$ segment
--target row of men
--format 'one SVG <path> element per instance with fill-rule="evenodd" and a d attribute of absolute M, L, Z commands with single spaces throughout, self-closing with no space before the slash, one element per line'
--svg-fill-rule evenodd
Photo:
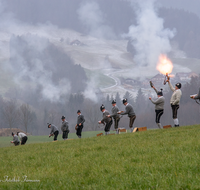
<path fill-rule="evenodd" d="M 17 132 L 17 134 L 14 134 L 12 131 L 13 141 L 10 142 L 12 143 L 16 146 L 18 146 L 20 143 L 21 141 L 21 145 L 23 145 L 27 142 L 28 138 L 26 134 L 21 132 Z M 20 137 L 20 141 L 19 139 Z"/>
<path fill-rule="evenodd" d="M 129 119 L 129 124 L 130 132 L 132 132 L 134 128 L 133 125 L 136 118 L 136 115 L 132 105 L 130 104 L 126 98 L 122 100 L 122 102 L 125 107 L 125 111 L 120 111 L 117 105 L 116 104 L 116 100 L 112 100 L 112 106 L 111 115 L 109 112 L 102 103 L 100 107 L 100 111 L 103 113 L 101 121 L 98 121 L 99 124 L 103 124 L 104 126 L 105 135 L 109 135 L 110 131 L 114 119 L 114 127 L 116 131 L 117 135 L 119 132 L 119 123 L 121 115 L 128 115 Z M 174 122 L 174 126 L 177 127 L 179 126 L 179 121 L 177 115 L 179 107 L 180 100 L 182 95 L 182 93 L 180 89 L 181 87 L 181 83 L 177 83 L 174 88 L 170 82 L 169 80 L 165 81 L 168 82 L 170 88 L 173 92 L 173 93 L 171 97 L 170 102 L 172 110 L 172 115 Z M 160 123 L 160 119 L 164 112 L 164 107 L 165 99 L 163 95 L 162 88 L 159 92 L 154 86 L 151 87 L 156 91 L 158 99 L 154 100 L 150 97 L 149 98 L 154 105 L 155 103 L 156 120 L 155 118 L 156 123 L 160 129 L 162 128 L 162 124 Z M 83 114 L 82 116 L 80 110 L 78 110 L 77 113 L 78 115 L 76 128 L 77 132 L 76 133 L 79 138 L 81 138 L 81 133 L 83 128 L 83 124 L 85 121 Z M 63 139 L 65 140 L 68 138 L 69 128 L 68 122 L 66 121 L 64 116 L 62 116 L 62 124 L 61 129 L 63 133 Z M 57 140 L 57 137 L 59 133 L 58 129 L 55 125 L 51 124 L 48 124 L 48 128 L 51 128 L 51 131 L 49 137 L 53 135 L 54 135 L 54 140 Z"/>
<path fill-rule="evenodd" d="M 132 132 L 134 128 L 133 125 L 136 118 L 136 114 L 135 113 L 132 105 L 127 102 L 129 101 L 125 98 L 126 99 L 121 100 L 125 107 L 125 111 L 120 111 L 116 104 L 116 100 L 112 100 L 112 111 L 111 109 L 112 115 L 108 112 L 103 104 L 100 108 L 100 109 L 103 114 L 102 118 L 103 117 L 101 121 L 98 121 L 99 124 L 103 124 L 104 126 L 105 135 L 108 135 L 110 133 L 110 129 L 112 125 L 114 119 L 114 127 L 116 131 L 117 135 L 119 132 L 119 127 L 118 127 L 121 115 L 128 115 L 129 119 L 129 124 L 130 132 Z M 172 116 L 174 123 L 174 127 L 179 127 L 179 121 L 177 116 L 181 97 L 182 96 L 181 87 L 181 83 L 176 83 L 175 87 L 173 87 L 169 80 L 169 79 L 165 81 L 169 83 L 168 84 L 173 93 L 170 100 L 170 103 L 172 111 Z M 157 95 L 157 100 L 153 100 L 150 96 L 149 99 L 154 105 L 155 103 L 155 110 L 156 116 L 155 121 L 157 125 L 161 130 L 162 126 L 162 123 L 161 125 L 160 119 L 164 112 L 164 109 L 165 99 L 163 95 L 162 88 L 159 92 L 152 84 L 152 87 L 155 91 Z M 85 120 L 83 115 L 82 115 L 80 110 L 77 111 L 78 116 L 77 119 L 77 123 L 75 127 L 76 131 L 76 135 L 80 138 L 81 138 Z M 64 115 L 61 118 L 62 122 L 61 129 L 63 133 L 62 136 L 63 139 L 66 140 L 68 139 L 68 135 L 70 131 L 69 128 L 69 124 Z M 50 131 L 49 137 L 54 136 L 54 141 L 57 141 L 57 139 L 59 132 L 58 128 L 53 124 L 47 123 L 48 124 L 48 128 L 51 128 L 51 133 Z M 192 95 L 191 98 L 196 99 L 200 99 L 200 90 L 198 95 Z M 14 136 L 13 139 L 14 140 Z"/>
<path fill-rule="evenodd" d="M 77 119 L 77 123 L 75 127 L 77 136 L 80 138 L 81 138 L 82 128 L 83 130 L 85 120 L 83 115 L 81 115 L 81 111 L 79 109 L 77 112 L 78 116 Z M 21 132 L 17 132 L 17 134 L 14 134 L 12 131 L 13 141 L 10 142 L 12 143 L 16 146 L 20 144 L 20 142 L 21 140 L 21 145 L 24 145 L 26 142 L 28 138 L 27 139 L 27 135 Z M 65 140 L 69 139 L 68 138 L 68 133 L 70 132 L 69 127 L 68 121 L 66 121 L 65 116 L 62 116 L 61 118 L 62 122 L 61 129 L 63 133 L 62 138 Z M 54 136 L 54 141 L 57 141 L 57 139 L 59 132 L 58 127 L 53 124 L 47 123 L 49 129 L 50 127 L 51 129 L 49 136 L 49 137 Z M 20 138 L 20 140 L 19 142 L 18 135 Z"/>
<path fill-rule="evenodd" d="M 130 131 L 131 133 L 134 129 L 133 125 L 136 118 L 136 114 L 135 113 L 132 105 L 128 103 L 128 99 L 123 99 L 122 102 L 125 106 L 125 111 L 119 111 L 119 109 L 116 104 L 115 100 L 112 101 L 112 111 L 111 109 L 112 114 L 110 115 L 108 111 L 106 110 L 104 105 L 101 106 L 100 109 L 103 113 L 103 119 L 98 123 L 101 124 L 105 124 L 105 135 L 109 134 L 112 123 L 112 119 L 113 117 L 116 133 L 120 133 L 118 132 L 119 130 L 118 126 L 120 119 L 120 115 L 125 115 L 127 114 L 130 119 L 129 123 Z M 170 102 L 172 110 L 172 115 L 174 122 L 174 126 L 177 127 L 179 126 L 179 121 L 177 116 L 178 108 L 179 110 L 179 105 L 182 94 L 181 89 L 180 91 L 181 85 L 181 83 L 177 83 L 174 88 L 168 78 L 168 80 L 165 81 L 168 82 L 170 88 L 173 92 L 172 96 L 171 97 Z M 162 128 L 162 124 L 160 123 L 160 119 L 164 112 L 164 109 L 165 99 L 163 95 L 162 88 L 159 92 L 152 84 L 152 87 L 155 91 L 157 94 L 157 98 L 158 99 L 154 100 L 150 97 L 149 98 L 154 105 L 155 103 L 156 120 L 155 118 L 156 123 L 160 129 Z"/>
<path fill-rule="evenodd" d="M 112 114 L 110 115 L 108 111 L 106 110 L 104 105 L 101 106 L 100 109 L 103 113 L 103 119 L 98 123 L 101 124 L 101 123 L 105 125 L 105 135 L 109 134 L 112 123 L 112 117 L 114 121 L 114 126 L 117 134 L 119 133 L 119 129 L 118 126 L 120 119 L 120 115 L 125 115 L 127 114 L 130 119 L 129 123 L 130 131 L 131 133 L 134 129 L 133 125 L 136 118 L 136 115 L 131 104 L 128 103 L 127 99 L 123 99 L 122 102 L 125 106 L 125 111 L 119 111 L 119 109 L 116 104 L 115 100 L 112 101 L 112 111 L 111 109 Z M 181 83 L 176 83 L 174 88 L 170 82 L 169 77 L 166 81 L 168 84 L 172 92 L 173 92 L 170 101 L 170 103 L 172 111 L 172 116 L 174 123 L 174 127 L 179 127 L 178 110 L 180 106 L 180 100 L 182 95 L 181 88 Z M 162 129 L 162 125 L 160 121 L 160 119 L 164 112 L 164 109 L 165 99 L 163 95 L 162 88 L 159 92 L 154 86 L 151 82 L 151 86 L 155 91 L 157 95 L 157 100 L 153 100 L 150 96 L 149 99 L 155 106 L 155 112 L 156 114 L 155 121 L 158 127 L 158 128 Z M 199 93 L 194 95 L 189 96 L 193 99 L 199 99 L 200 101 L 200 90 L 199 88 Z"/>
<path fill-rule="evenodd" d="M 80 110 L 77 111 L 78 116 L 77 119 L 77 123 L 75 127 L 76 131 L 76 136 L 77 134 L 78 138 L 81 138 L 82 134 L 82 128 L 83 130 L 85 120 L 83 115 L 82 115 Z M 64 115 L 63 117 L 62 115 L 61 120 L 62 120 L 61 131 L 63 132 L 62 136 L 63 140 L 67 140 L 68 139 L 68 135 L 70 131 L 69 128 L 69 124 Z M 59 132 L 58 127 L 53 124 L 47 123 L 49 129 L 50 127 L 51 129 L 49 136 L 49 137 L 54 136 L 54 141 L 57 141 L 57 139 Z"/>

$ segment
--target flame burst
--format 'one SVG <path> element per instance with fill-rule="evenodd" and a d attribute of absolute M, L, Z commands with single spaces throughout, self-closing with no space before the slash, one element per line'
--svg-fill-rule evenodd
<path fill-rule="evenodd" d="M 160 55 L 159 57 L 159 61 L 158 61 L 156 69 L 161 73 L 165 75 L 168 74 L 170 74 L 172 72 L 173 66 L 172 62 L 164 55 Z"/>

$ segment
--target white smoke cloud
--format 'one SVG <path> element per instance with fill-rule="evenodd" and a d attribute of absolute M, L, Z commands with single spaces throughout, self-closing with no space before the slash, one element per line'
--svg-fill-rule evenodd
<path fill-rule="evenodd" d="M 100 80 L 96 78 L 98 77 L 93 77 L 87 82 L 87 86 L 83 94 L 85 97 L 91 100 L 96 103 L 98 102 L 98 98 L 96 92 L 95 93 L 96 86 L 96 82 L 94 81 L 98 80 Z"/>
<path fill-rule="evenodd" d="M 138 66 L 143 66 L 156 67 L 157 62 L 160 54 L 166 54 L 170 52 L 171 50 L 170 39 L 173 38 L 176 32 L 175 30 L 165 29 L 163 25 L 164 24 L 164 20 L 163 19 L 158 17 L 155 6 L 155 0 L 148 0 L 144 1 L 138 0 L 132 0 L 131 2 L 132 6 L 136 9 L 137 21 L 137 25 L 131 25 L 129 28 L 129 32 L 123 36 L 128 37 L 132 40 L 132 45 L 133 45 L 136 51 L 136 53 L 134 57 L 134 60 Z"/>
<path fill-rule="evenodd" d="M 45 53 L 45 49 L 48 47 L 49 43 L 47 39 L 32 35 L 27 35 L 23 39 L 32 49 L 36 49 L 38 51 L 31 51 L 30 53 L 33 59 L 29 65 L 27 64 L 27 60 L 25 60 L 25 57 L 21 55 L 19 49 L 23 52 L 24 48 L 17 44 L 15 44 L 15 48 L 12 49 L 12 56 L 16 58 L 17 58 L 14 64 L 13 65 L 9 65 L 11 71 L 12 71 L 14 78 L 14 80 L 18 86 L 22 88 L 22 89 L 26 87 L 27 85 L 26 79 L 31 80 L 27 82 L 30 84 L 29 85 L 33 88 L 37 88 L 38 84 L 41 88 L 42 86 L 41 92 L 43 99 L 47 99 L 53 102 L 55 102 L 59 101 L 61 96 L 64 95 L 69 94 L 71 90 L 70 82 L 65 78 L 61 78 L 57 85 L 54 83 L 52 78 L 56 65 L 50 60 L 46 61 L 48 62 L 43 62 L 39 59 L 37 57 L 38 52 L 43 53 Z"/>
<path fill-rule="evenodd" d="M 3 1 L 0 0 L 0 27 L 1 25 L 0 36 L 1 39 L 0 44 L 0 52 L 5 57 L 9 57 L 11 53 L 13 57 L 17 58 L 12 66 L 10 61 L 5 62 L 1 62 L 3 68 L 10 73 L 11 73 L 14 81 L 19 88 L 24 89 L 28 87 L 32 89 L 37 89 L 37 85 L 41 87 L 41 92 L 43 99 L 49 100 L 53 102 L 60 101 L 60 96 L 68 94 L 71 92 L 71 86 L 69 81 L 65 78 L 61 78 L 59 82 L 56 85 L 53 81 L 52 75 L 56 66 L 54 62 L 48 61 L 48 65 L 37 59 L 35 53 L 36 55 L 39 51 L 42 55 L 49 44 L 47 37 L 51 35 L 49 31 L 56 31 L 57 27 L 49 23 L 45 25 L 40 24 L 36 27 L 23 23 L 16 19 L 13 14 L 5 11 L 6 6 Z M 31 57 L 36 58 L 32 62 L 31 66 L 26 64 L 27 62 L 19 50 L 23 51 L 23 47 L 17 44 L 10 44 L 18 42 L 15 40 L 10 42 L 7 52 L 5 49 L 4 43 L 13 38 L 11 37 L 17 38 L 17 35 L 22 36 L 20 35 L 27 36 L 23 40 L 30 47 L 37 51 L 30 51 Z M 9 46 L 11 46 L 14 45 L 16 49 L 12 48 L 12 52 L 9 52 Z M 47 71 L 46 67 L 50 68 Z M 25 80 L 28 79 L 28 81 Z"/>
<path fill-rule="evenodd" d="M 79 19 L 81 22 L 87 29 L 90 35 L 91 35 L 98 38 L 113 39 L 116 37 L 111 27 L 105 24 L 105 16 L 101 10 L 100 9 L 99 5 L 95 2 L 89 1 L 91 2 L 86 2 L 81 4 L 79 9 L 77 11 L 79 18 Z"/>

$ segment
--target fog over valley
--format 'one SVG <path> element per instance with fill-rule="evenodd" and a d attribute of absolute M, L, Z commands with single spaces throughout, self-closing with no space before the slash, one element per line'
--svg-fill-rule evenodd
<path fill-rule="evenodd" d="M 135 123 L 142 125 L 148 122 L 154 129 L 154 122 L 150 113 L 151 107 L 147 96 L 157 96 L 148 83 L 151 79 L 158 88 L 163 88 L 167 99 L 170 95 L 168 85 L 163 85 L 164 75 L 156 69 L 160 56 L 164 55 L 172 62 L 173 67 L 171 80 L 173 84 L 178 81 L 182 83 L 185 92 L 183 109 L 187 107 L 189 93 L 188 89 L 194 93 L 198 89 L 200 82 L 199 76 L 200 72 L 200 14 L 198 9 L 200 1 L 192 0 L 99 0 L 27 0 L 0 0 L 0 96 L 0 117 L 1 121 L 0 128 L 19 128 L 36 135 L 47 133 L 46 123 L 50 122 L 60 126 L 60 116 L 65 115 L 69 121 L 72 133 L 76 122 L 76 110 L 83 109 L 86 120 L 86 130 L 98 130 L 97 122 L 101 116 L 99 108 L 103 103 L 109 111 L 111 107 L 111 100 L 116 99 L 121 110 L 125 108 L 120 101 L 126 96 L 134 106 L 138 119 Z M 30 122 L 24 127 L 20 110 L 24 104 L 31 116 Z M 122 117 L 122 126 L 128 126 L 127 121 Z M 187 110 L 198 109 L 194 103 Z M 192 123 L 198 123 L 200 118 L 193 118 Z M 167 123 L 169 116 L 164 116 L 163 121 Z M 139 120 L 146 114 L 145 121 Z M 188 123 L 189 119 L 185 118 L 184 124 Z M 140 104 L 144 104 L 142 110 Z M 13 116 L 12 122 L 9 116 Z"/>

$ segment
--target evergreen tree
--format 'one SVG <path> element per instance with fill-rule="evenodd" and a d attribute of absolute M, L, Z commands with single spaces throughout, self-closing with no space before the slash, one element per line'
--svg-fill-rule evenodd
<path fill-rule="evenodd" d="M 124 100 L 126 98 L 129 103 L 133 106 L 134 106 L 134 100 L 131 94 L 127 91 L 126 91 L 125 95 L 123 97 Z"/>
<path fill-rule="evenodd" d="M 145 109 L 147 104 L 147 100 L 145 99 L 147 99 L 144 95 L 141 89 L 141 87 L 138 91 L 135 101 L 135 106 L 137 113 L 141 113 L 145 112 Z"/>

